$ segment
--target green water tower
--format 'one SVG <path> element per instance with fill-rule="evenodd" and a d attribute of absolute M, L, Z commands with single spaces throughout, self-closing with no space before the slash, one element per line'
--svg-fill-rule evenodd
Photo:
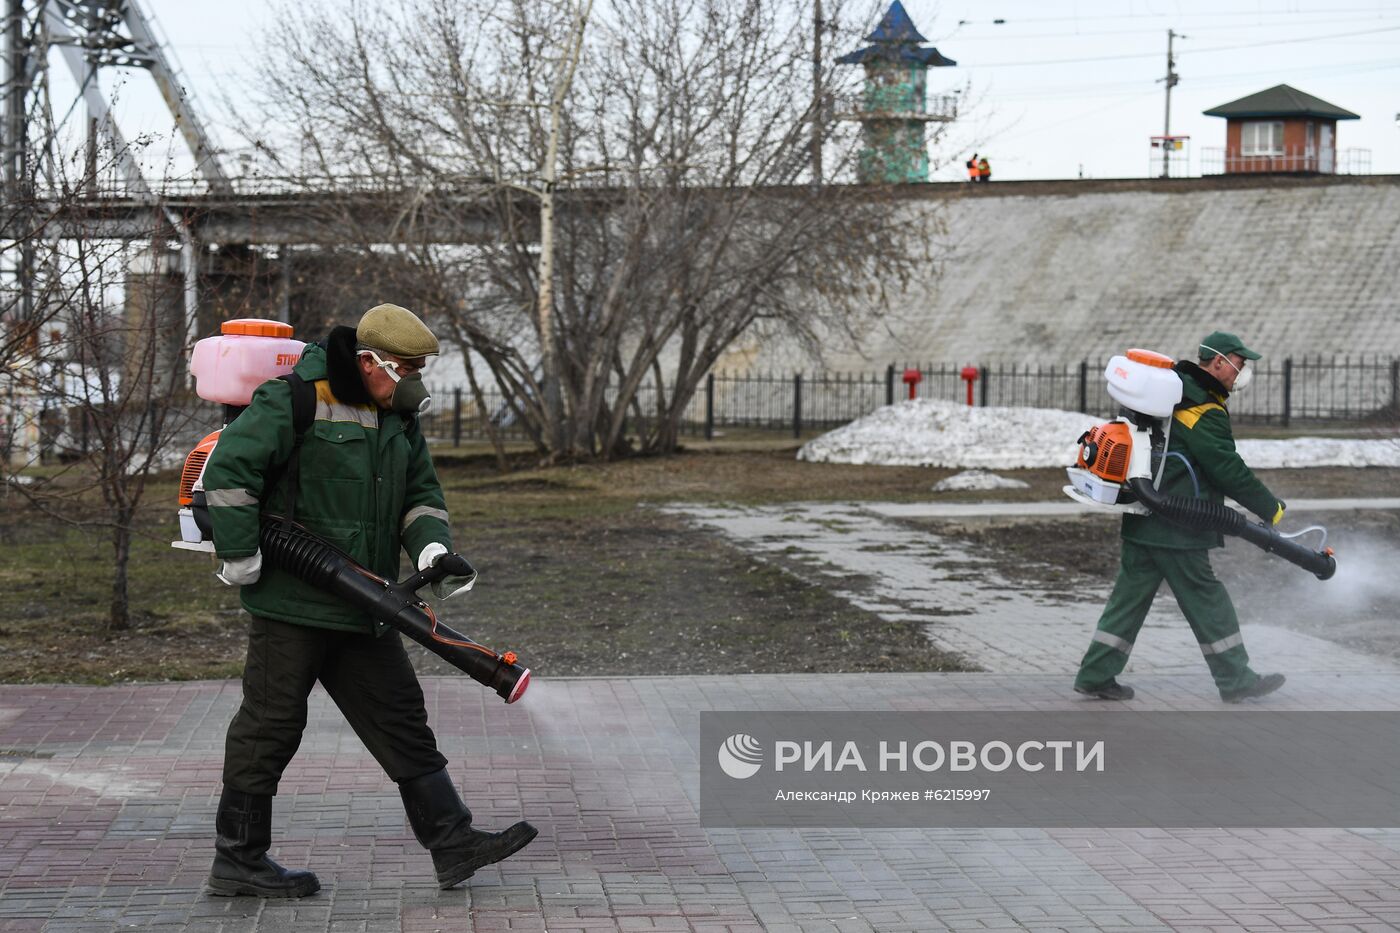
<path fill-rule="evenodd" d="M 951 93 L 928 97 L 926 75 L 930 67 L 953 67 L 956 62 L 941 55 L 916 28 L 899 0 L 894 1 L 873 32 L 866 36 L 868 46 L 836 59 L 838 64 L 863 65 L 865 72 L 864 90 L 857 98 L 843 103 L 841 116 L 862 123 L 864 147 L 860 155 L 859 178 L 862 183 L 926 183 L 930 174 L 925 124 L 950 122 L 957 117 L 957 96 Z"/>

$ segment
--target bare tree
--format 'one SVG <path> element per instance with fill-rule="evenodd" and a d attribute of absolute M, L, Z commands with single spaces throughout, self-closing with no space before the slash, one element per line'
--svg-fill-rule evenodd
<path fill-rule="evenodd" d="M 171 241 L 176 234 L 157 197 L 151 196 L 145 221 L 136 219 L 117 237 L 107 230 L 90 194 L 130 162 L 131 151 L 113 145 L 68 147 L 41 89 L 25 127 L 29 151 L 39 156 L 24 162 L 24 173 L 10 173 L 0 211 L 0 234 L 8 262 L 0 278 L 0 476 L 9 495 L 46 518 L 69 528 L 107 531 L 112 548 L 111 593 L 106 628 L 115 631 L 130 627 L 128 565 L 139 507 L 153 474 L 174 464 L 172 442 L 186 423 L 183 359 L 187 350 L 181 270 L 170 266 L 184 260 Z"/>
<path fill-rule="evenodd" d="M 298 173 L 356 178 L 396 220 L 392 239 L 363 227 L 363 213 L 332 206 L 323 221 L 361 244 L 361 256 L 385 270 L 382 281 L 446 326 L 467 351 L 486 364 L 544 453 L 554 457 L 611 457 L 630 450 L 629 432 L 648 453 L 674 450 L 686 408 L 708 371 L 738 336 L 756 327 L 804 338 L 858 327 L 879 308 L 879 290 L 902 282 L 926 242 L 918 217 L 878 187 L 812 183 L 813 134 L 820 135 L 827 178 L 850 181 L 859 140 L 814 98 L 811 20 L 802 0 L 623 0 L 490 3 L 485 0 L 402 0 L 333 17 L 318 7 L 296 13 L 270 41 L 263 93 L 290 125 L 289 139 L 314 140 L 305 163 L 288 154 L 283 164 Z M 824 90 L 849 87 L 860 76 L 822 64 Z M 835 5 L 824 21 L 838 24 L 848 12 Z"/>

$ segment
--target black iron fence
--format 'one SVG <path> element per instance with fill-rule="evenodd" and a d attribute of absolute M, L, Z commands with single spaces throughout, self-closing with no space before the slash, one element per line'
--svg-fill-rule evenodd
<path fill-rule="evenodd" d="M 939 399 L 972 405 L 1053 408 L 1112 418 L 1119 406 L 1105 392 L 1105 359 L 1066 364 L 964 366 L 926 363 L 887 367 L 883 372 L 799 374 L 713 372 L 685 408 L 680 427 L 686 437 L 712 437 L 721 430 L 755 430 L 799 434 L 838 427 L 893 402 L 913 397 Z M 1286 427 L 1306 422 L 1400 425 L 1400 358 L 1376 356 L 1314 356 L 1251 364 L 1256 371 L 1250 388 L 1231 397 L 1230 408 L 1235 421 Z M 489 438 L 487 423 L 506 441 L 531 439 L 503 392 L 483 387 L 481 405 L 468 387 L 433 386 L 434 409 L 421 419 L 426 435 L 435 442 L 455 445 Z M 223 423 L 222 406 L 190 398 L 167 409 L 129 413 L 134 430 L 155 431 L 165 440 L 162 465 L 174 465 L 201 435 Z M 97 440 L 80 412 L 63 413 L 47 407 L 32 413 L 40 420 L 38 461 L 87 452 Z M 628 432 L 645 430 L 657 415 L 657 386 L 642 385 L 628 411 Z M 4 446 L 4 424 L 0 422 L 0 446 Z"/>
<path fill-rule="evenodd" d="M 883 372 L 792 374 L 718 372 L 709 376 L 686 407 L 681 425 L 683 435 L 710 437 L 719 429 L 754 429 L 791 432 L 795 437 L 805 430 L 828 429 L 845 424 L 884 405 L 912 397 L 941 399 L 974 405 L 1052 408 L 1112 417 L 1119 407 L 1107 394 L 1103 375 L 1107 359 L 1061 364 L 958 365 L 926 363 L 888 366 Z M 1251 387 L 1234 395 L 1229 406 L 1236 421 L 1285 427 L 1304 422 L 1400 424 L 1400 357 L 1368 356 L 1294 357 L 1252 364 L 1255 370 Z M 484 405 L 478 405 L 469 389 L 439 386 L 433 393 L 440 404 L 423 420 L 427 434 L 437 441 L 456 443 L 487 438 L 487 421 L 507 440 L 529 439 L 504 396 L 498 390 L 483 391 Z M 633 431 L 656 416 L 656 386 L 644 385 L 628 413 Z"/>
<path fill-rule="evenodd" d="M 893 402 L 913 397 L 939 399 L 971 405 L 1053 408 L 1112 418 L 1118 407 L 1106 393 L 1103 375 L 1107 360 L 1087 360 L 1069 364 L 964 366 L 926 363 L 887 367 L 883 372 L 806 374 L 712 373 L 702 384 L 683 412 L 680 429 L 683 436 L 710 437 L 723 430 L 779 431 L 793 435 L 838 427 Z M 1239 422 L 1285 426 L 1321 422 L 1392 427 L 1400 424 L 1400 357 L 1368 356 L 1296 357 L 1256 363 L 1252 386 L 1230 398 L 1231 416 Z M 0 455 L 13 466 L 88 453 L 98 439 L 80 410 L 66 411 L 31 399 L 28 405 L 0 404 Z M 529 440 L 531 436 L 502 392 L 483 388 L 480 405 L 468 387 L 433 386 L 435 408 L 421 419 L 426 433 L 434 442 L 456 444 L 489 438 L 488 425 L 507 441 Z M 171 405 L 126 414 L 132 431 L 149 431 L 160 438 L 164 464 L 174 465 L 202 434 L 222 424 L 222 407 L 190 398 Z M 657 386 L 643 385 L 628 409 L 628 433 L 646 430 L 657 414 Z"/>

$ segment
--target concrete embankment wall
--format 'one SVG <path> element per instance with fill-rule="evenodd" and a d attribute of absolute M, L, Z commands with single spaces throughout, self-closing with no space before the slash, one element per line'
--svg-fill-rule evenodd
<path fill-rule="evenodd" d="M 738 344 L 720 368 L 790 371 L 873 371 L 904 362 L 1062 363 L 1101 358 L 1135 345 L 1185 357 L 1211 329 L 1233 330 L 1271 358 L 1320 354 L 1400 354 L 1400 176 L 1258 176 L 1187 179 L 928 185 L 909 193 L 902 210 L 942 214 L 935 260 L 904 289 L 892 290 L 881 320 L 863 328 L 856 343 L 832 337 L 818 359 L 790 342 L 753 338 Z"/>

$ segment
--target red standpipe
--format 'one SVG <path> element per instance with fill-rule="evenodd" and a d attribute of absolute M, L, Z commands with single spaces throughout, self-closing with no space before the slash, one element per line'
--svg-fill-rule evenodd
<path fill-rule="evenodd" d="M 922 380 L 922 374 L 918 369 L 912 368 L 906 368 L 903 374 L 902 380 L 908 387 L 908 400 L 915 400 L 917 393 L 917 386 Z"/>
<path fill-rule="evenodd" d="M 960 374 L 962 379 L 966 382 L 967 400 L 967 405 L 971 408 L 974 404 L 974 384 L 979 376 L 979 371 L 977 367 L 973 366 L 967 366 L 962 369 Z"/>

